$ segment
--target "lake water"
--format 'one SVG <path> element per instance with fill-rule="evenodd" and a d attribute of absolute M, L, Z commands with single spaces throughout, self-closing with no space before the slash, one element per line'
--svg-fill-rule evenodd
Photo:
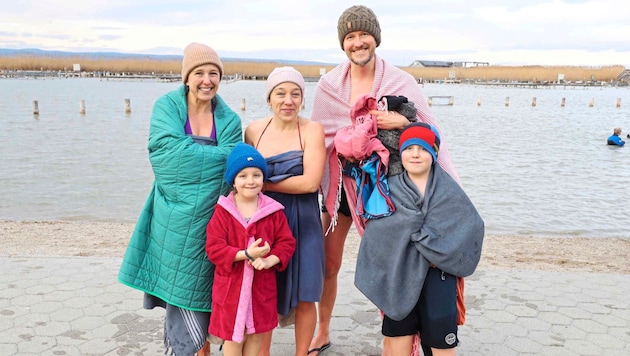
<path fill-rule="evenodd" d="M 437 117 L 465 189 L 479 210 L 486 223 L 487 233 L 540 236 L 626 237 L 630 235 L 630 147 L 609 147 L 604 144 L 614 127 L 623 127 L 623 138 L 630 130 L 630 91 L 626 88 L 524 89 L 461 85 L 444 85 L 433 84 L 422 87 L 425 96 L 454 96 L 453 106 L 443 105 L 447 99 L 434 99 L 432 109 Z M 119 81 L 101 81 L 97 79 L 53 79 L 41 80 L 9 79 L 0 81 L 0 193 L 0 219 L 13 220 L 120 221 L 134 223 L 150 188 L 153 178 L 146 151 L 149 119 L 153 103 L 158 96 L 177 87 L 179 83 Z M 264 81 L 222 82 L 219 93 L 233 109 L 241 114 L 244 124 L 270 114 L 264 99 Z M 315 83 L 307 83 L 304 116 L 310 116 Z M 32 115 L 32 102 L 38 100 L 40 115 Z M 131 113 L 125 114 L 124 99 L 131 99 Z M 85 100 L 86 114 L 79 114 L 80 100 Z M 246 105 L 246 111 L 240 111 L 243 98 Z M 621 97 L 621 107 L 617 107 L 617 99 Z M 531 105 L 536 96 L 536 107 Z M 566 104 L 561 108 L 562 97 Z"/>

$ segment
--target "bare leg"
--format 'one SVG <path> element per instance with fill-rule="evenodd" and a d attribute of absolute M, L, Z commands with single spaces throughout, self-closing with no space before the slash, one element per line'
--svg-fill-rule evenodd
<path fill-rule="evenodd" d="M 314 302 L 299 302 L 295 312 L 295 335 L 296 355 L 305 355 L 308 351 L 310 343 L 313 337 L 317 321 L 317 310 Z M 261 347 L 258 356 L 270 356 L 270 351 L 272 339 L 272 332 L 271 332 L 261 334 Z"/>
<path fill-rule="evenodd" d="M 390 350 L 392 355 L 411 355 L 413 342 L 413 334 L 408 336 L 388 337 L 389 350 Z"/>
<path fill-rule="evenodd" d="M 445 349 L 441 349 L 431 348 L 433 356 L 456 356 L 456 348 Z"/>
<path fill-rule="evenodd" d="M 381 356 L 392 356 L 392 354 L 390 346 L 390 341 L 391 337 L 389 337 L 385 336 L 383 339 L 383 348 Z"/>
<path fill-rule="evenodd" d="M 223 353 L 224 356 L 242 356 L 243 352 L 244 344 L 226 340 L 223 345 L 222 349 Z M 246 338 L 244 342 L 247 340 Z"/>
<path fill-rule="evenodd" d="M 340 214 L 333 232 L 332 229 L 324 238 L 324 247 L 326 259 L 325 276 L 322 295 L 318 307 L 319 326 L 316 333 L 310 344 L 309 349 L 318 348 L 330 342 L 330 323 L 337 293 L 337 278 L 342 262 L 344 245 L 347 234 L 352 224 L 352 218 Z M 331 220 L 328 213 L 322 213 L 322 221 L 324 232 L 328 229 Z"/>
<path fill-rule="evenodd" d="M 206 341 L 205 345 L 194 355 L 199 356 L 210 356 L 210 351 L 211 351 L 209 342 Z"/>
<path fill-rule="evenodd" d="M 242 346 L 242 356 L 257 356 L 260 351 L 261 344 L 262 338 L 262 334 L 251 334 L 246 336 L 246 338 Z"/>
<path fill-rule="evenodd" d="M 269 332 L 261 334 L 262 335 L 261 342 L 261 346 L 259 354 L 259 356 L 270 356 L 270 351 L 272 339 L 272 331 L 269 331 Z"/>
<path fill-rule="evenodd" d="M 423 352 L 422 345 L 421 347 L 419 335 L 413 336 L 411 356 L 421 356 Z M 383 340 L 383 348 L 381 356 L 390 356 L 394 355 L 390 348 L 390 343 L 391 337 L 385 336 Z M 432 353 L 424 353 L 425 356 L 432 356 Z"/>
<path fill-rule="evenodd" d="M 296 352 L 295 355 L 306 355 L 310 346 L 310 343 L 313 337 L 317 321 L 317 310 L 314 302 L 299 302 L 296 310 L 295 337 Z"/>

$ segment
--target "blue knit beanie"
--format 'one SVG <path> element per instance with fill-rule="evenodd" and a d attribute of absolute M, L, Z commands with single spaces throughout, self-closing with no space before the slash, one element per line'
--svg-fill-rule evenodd
<path fill-rule="evenodd" d="M 253 147 L 244 143 L 238 143 L 229 155 L 227 159 L 227 167 L 224 178 L 228 184 L 233 185 L 236 176 L 242 169 L 253 167 L 259 168 L 263 174 L 263 179 L 266 179 L 268 173 L 267 168 L 267 164 L 263 156 Z"/>

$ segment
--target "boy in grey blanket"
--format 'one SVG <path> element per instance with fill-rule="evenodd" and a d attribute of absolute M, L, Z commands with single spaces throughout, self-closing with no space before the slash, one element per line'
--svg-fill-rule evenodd
<path fill-rule="evenodd" d="M 439 150 L 440 136 L 436 129 L 428 124 L 418 122 L 410 124 L 401 132 L 399 146 L 404 173 L 388 177 L 391 197 L 397 211 L 388 217 L 370 220 L 367 224 L 358 252 L 355 279 L 355 286 L 384 313 L 382 334 L 389 339 L 392 355 L 407 355 L 411 353 L 414 334 L 420 333 L 424 354 L 443 355 L 455 355 L 457 343 L 458 306 L 463 309 L 463 299 L 458 304 L 457 287 L 457 277 L 466 277 L 473 273 L 480 259 L 484 234 L 484 223 L 473 204 L 463 190 L 436 162 Z"/>

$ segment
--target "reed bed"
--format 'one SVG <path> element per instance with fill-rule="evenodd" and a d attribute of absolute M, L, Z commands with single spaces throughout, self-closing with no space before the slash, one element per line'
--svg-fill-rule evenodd
<path fill-rule="evenodd" d="M 558 75 L 563 73 L 565 81 L 603 81 L 607 82 L 616 81 L 619 74 L 625 70 L 625 66 L 617 65 L 596 67 L 578 66 L 490 66 L 437 68 L 439 67 L 400 67 L 415 78 L 430 81 L 454 79 L 464 81 L 496 81 L 543 82 L 554 82 L 558 80 Z M 0 70 L 52 71 L 72 71 L 74 63 L 79 63 L 83 72 L 94 72 L 127 73 L 140 74 L 178 74 L 181 70 L 181 60 L 177 59 L 162 60 L 151 58 L 116 58 L 100 59 L 78 56 L 65 56 L 61 57 L 47 56 L 13 56 L 9 57 L 0 57 Z M 231 75 L 237 74 L 247 77 L 265 78 L 275 67 L 288 65 L 285 63 L 248 60 L 238 61 L 224 60 L 224 75 Z M 322 68 L 329 72 L 335 65 L 306 64 L 293 66 L 306 77 L 319 77 Z"/>
<path fill-rule="evenodd" d="M 10 57 L 0 57 L 0 70 L 51 71 L 73 71 L 73 64 L 80 64 L 81 71 L 90 72 L 134 73 L 176 74 L 181 72 L 181 60 L 158 60 L 150 58 L 142 59 L 144 58 L 130 59 L 128 58 L 98 59 L 86 57 L 62 56 L 57 57 L 53 56 L 14 56 Z"/>
<path fill-rule="evenodd" d="M 416 78 L 422 78 L 426 80 L 444 80 L 449 79 L 462 80 L 499 81 L 504 82 L 508 81 L 529 82 L 553 82 L 558 81 L 558 74 L 564 74 L 564 80 L 573 82 L 580 81 L 616 81 L 619 74 L 625 70 L 625 67 L 620 65 L 611 65 L 613 66 L 591 67 L 567 66 L 487 66 L 469 67 L 437 68 L 433 67 L 429 68 L 408 67 L 402 68 L 411 74 Z"/>

